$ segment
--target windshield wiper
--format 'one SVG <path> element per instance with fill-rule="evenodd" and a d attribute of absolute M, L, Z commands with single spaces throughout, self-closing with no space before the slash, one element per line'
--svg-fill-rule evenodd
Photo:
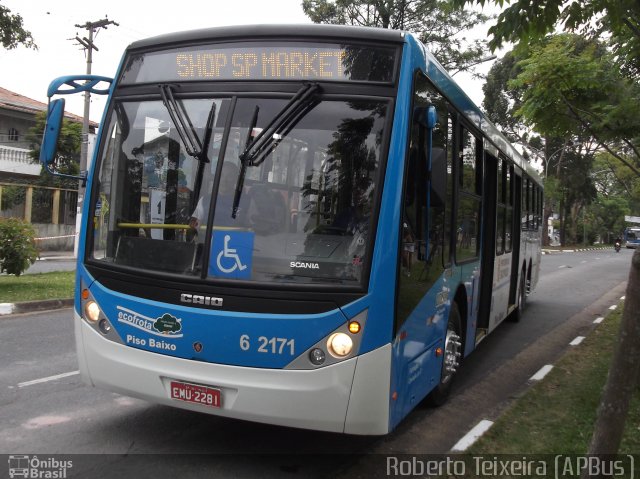
<path fill-rule="evenodd" d="M 168 112 L 185 147 L 186 152 L 191 156 L 200 160 L 203 150 L 203 146 L 184 107 L 175 100 L 172 87 L 169 85 L 160 85 L 160 89 L 163 102 Z"/>
<path fill-rule="evenodd" d="M 266 157 L 279 143 L 282 139 L 300 120 L 306 114 L 306 110 L 314 100 L 315 96 L 321 89 L 318 83 L 306 83 L 298 90 L 287 104 L 276 114 L 268 125 L 252 140 L 251 135 L 257 123 L 259 109 L 257 105 L 248 131 L 244 150 L 239 156 L 241 166 L 236 185 L 231 215 L 235 219 L 237 214 L 247 168 L 249 166 L 257 166 L 263 162 Z"/>
<path fill-rule="evenodd" d="M 202 180 L 204 175 L 204 164 L 210 162 L 207 154 L 211 140 L 216 110 L 216 104 L 213 100 L 206 124 L 204 141 L 202 143 L 190 118 L 183 105 L 175 100 L 172 85 L 160 85 L 161 96 L 164 104 L 183 144 L 187 153 L 199 162 L 194 188 L 192 203 L 196 202 L 200 192 Z M 192 210 L 196 207 L 192 204 Z"/>
<path fill-rule="evenodd" d="M 191 203 L 191 211 L 194 211 L 199 197 L 204 175 L 205 165 L 210 162 L 208 155 L 209 146 L 211 141 L 216 110 L 216 104 L 214 100 L 207 120 L 204 140 L 200 154 L 197 159 L 199 159 L 194 186 L 194 190 Z"/>

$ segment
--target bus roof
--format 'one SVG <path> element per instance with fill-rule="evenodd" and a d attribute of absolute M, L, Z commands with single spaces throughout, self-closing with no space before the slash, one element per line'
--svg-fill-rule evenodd
<path fill-rule="evenodd" d="M 229 40 L 246 40 L 250 38 L 265 37 L 272 37 L 276 36 L 280 38 L 310 36 L 328 38 L 361 40 L 379 42 L 404 43 L 405 32 L 380 28 L 337 25 L 311 24 L 288 25 L 266 24 L 268 25 L 250 25 L 217 27 L 165 34 L 137 41 L 129 45 L 128 49 L 146 48 L 176 43 L 188 43 L 197 41 L 222 39 Z"/>

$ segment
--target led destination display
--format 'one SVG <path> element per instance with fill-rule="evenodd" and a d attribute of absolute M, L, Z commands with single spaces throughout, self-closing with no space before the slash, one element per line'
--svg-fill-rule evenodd
<path fill-rule="evenodd" d="M 393 79 L 396 52 L 394 48 L 328 44 L 242 45 L 223 44 L 184 48 L 135 55 L 129 58 L 121 80 L 123 84 L 141 83 L 165 81 L 250 80 L 304 80 L 327 81 L 358 81 L 390 83 Z"/>

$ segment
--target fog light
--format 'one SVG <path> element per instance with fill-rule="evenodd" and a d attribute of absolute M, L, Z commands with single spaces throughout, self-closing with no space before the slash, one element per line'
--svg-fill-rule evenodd
<path fill-rule="evenodd" d="M 99 325 L 98 323 L 99 328 L 103 334 L 108 334 L 111 330 L 111 326 L 107 319 L 104 318 L 99 321 Z"/>
<path fill-rule="evenodd" d="M 353 345 L 353 341 L 347 334 L 343 333 L 336 333 L 331 335 L 327 343 L 328 349 L 329 351 L 334 357 L 339 358 L 346 356 L 352 351 Z"/>
<path fill-rule="evenodd" d="M 315 348 L 309 352 L 309 360 L 310 360 L 312 364 L 317 365 L 317 366 L 322 364 L 325 362 L 325 358 L 326 356 L 323 350 L 318 348 Z"/>
<path fill-rule="evenodd" d="M 85 314 L 87 319 L 93 322 L 97 322 L 99 318 L 100 313 L 100 309 L 98 305 L 95 301 L 90 301 L 85 304 Z"/>

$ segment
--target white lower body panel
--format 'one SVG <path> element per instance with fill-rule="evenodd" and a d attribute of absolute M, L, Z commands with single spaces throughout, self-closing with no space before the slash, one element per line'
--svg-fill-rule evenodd
<path fill-rule="evenodd" d="M 75 336 L 81 374 L 85 382 L 94 386 L 157 403 L 222 416 L 285 426 L 354 434 L 386 434 L 389 430 L 389 396 L 391 348 L 389 344 L 361 356 L 315 370 L 283 370 L 254 368 L 198 362 L 144 351 L 107 340 L 75 314 Z M 204 385 L 221 390 L 221 408 L 214 408 L 170 399 L 170 382 L 173 380 Z"/>

